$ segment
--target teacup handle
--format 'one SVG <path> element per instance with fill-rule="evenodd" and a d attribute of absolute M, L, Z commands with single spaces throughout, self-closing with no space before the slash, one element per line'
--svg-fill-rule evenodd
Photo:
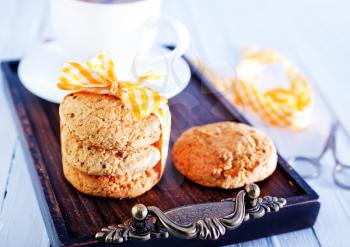
<path fill-rule="evenodd" d="M 174 44 L 174 49 L 164 54 L 152 57 L 153 58 L 148 58 L 146 62 L 149 63 L 153 63 L 161 61 L 164 59 L 170 59 L 182 56 L 185 53 L 189 46 L 190 42 L 190 37 L 189 32 L 185 25 L 177 19 L 170 17 L 162 16 L 158 16 L 160 17 L 151 18 L 147 24 L 147 25 L 152 27 L 155 26 L 166 26 L 169 28 L 176 34 L 177 38 L 177 42 L 178 43 Z"/>

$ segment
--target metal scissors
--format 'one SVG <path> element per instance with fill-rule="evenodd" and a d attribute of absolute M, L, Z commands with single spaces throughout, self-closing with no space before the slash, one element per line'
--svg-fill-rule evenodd
<path fill-rule="evenodd" d="M 344 183 L 340 178 L 340 174 L 345 171 L 344 170 L 348 169 L 350 170 L 350 165 L 345 164 L 340 161 L 337 156 L 336 149 L 336 133 L 339 127 L 339 121 L 332 123 L 330 132 L 325 144 L 323 148 L 321 153 L 316 157 L 298 156 L 292 157 L 288 160 L 294 163 L 298 162 L 311 165 L 314 169 L 311 173 L 303 175 L 304 178 L 316 178 L 320 176 L 321 172 L 321 165 L 323 164 L 320 162 L 329 149 L 332 154 L 334 162 L 334 166 L 332 174 L 334 182 L 340 187 L 346 189 L 350 189 L 350 176 L 348 179 L 348 183 Z"/>

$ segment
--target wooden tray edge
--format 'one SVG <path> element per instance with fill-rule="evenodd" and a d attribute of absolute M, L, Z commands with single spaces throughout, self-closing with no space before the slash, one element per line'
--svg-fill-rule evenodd
<path fill-rule="evenodd" d="M 47 201 L 43 187 L 41 184 L 41 180 L 40 176 L 37 171 L 32 155 L 29 148 L 29 144 L 23 129 L 20 118 L 15 106 L 19 102 L 15 102 L 15 99 L 11 92 L 9 74 L 13 73 L 11 70 L 11 66 L 17 63 L 19 60 L 14 60 L 12 61 L 5 61 L 1 62 L 1 67 L 4 72 L 4 77 L 6 81 L 3 86 L 5 90 L 5 94 L 7 98 L 10 102 L 11 114 L 14 120 L 17 129 L 19 133 L 19 139 L 23 149 L 26 160 L 27 167 L 31 177 L 31 180 L 38 203 L 43 220 L 46 228 L 47 233 L 51 243 L 59 243 L 59 245 L 64 245 L 63 240 L 68 237 L 65 227 L 61 227 L 65 235 L 61 236 L 57 235 L 56 224 L 64 226 L 64 222 L 59 221 L 55 222 L 54 218 L 51 216 L 57 213 L 48 206 Z M 28 117 L 24 111 L 25 118 L 29 118 Z M 33 138 L 34 145 L 37 145 Z M 50 184 L 49 180 L 45 181 Z M 51 196 L 56 197 L 53 193 Z M 53 186 L 49 185 L 51 188 Z"/>

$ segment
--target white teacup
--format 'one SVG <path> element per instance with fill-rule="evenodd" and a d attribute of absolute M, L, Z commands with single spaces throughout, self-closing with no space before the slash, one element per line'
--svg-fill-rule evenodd
<path fill-rule="evenodd" d="M 160 16 L 161 0 L 98 0 L 94 1 L 82 0 L 52 0 L 51 6 L 53 25 L 56 36 L 63 49 L 66 58 L 71 60 L 82 61 L 89 59 L 102 52 L 114 59 L 117 65 L 116 70 L 120 78 L 127 79 L 132 76 L 133 66 L 136 58 L 144 63 L 155 62 L 165 58 L 168 59 L 183 55 L 189 44 L 189 36 L 188 31 L 184 25 L 177 20 L 167 17 Z M 162 24 L 164 24 L 175 32 L 178 38 L 175 49 L 161 56 L 150 57 L 140 55 L 148 52 L 154 45 L 155 38 L 158 28 Z"/>

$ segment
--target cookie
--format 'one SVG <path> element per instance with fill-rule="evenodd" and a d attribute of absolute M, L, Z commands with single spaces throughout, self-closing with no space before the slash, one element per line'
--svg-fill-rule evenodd
<path fill-rule="evenodd" d="M 79 170 L 90 175 L 123 175 L 127 173 L 137 173 L 142 172 L 156 165 L 160 160 L 160 153 L 159 149 L 151 145 L 146 147 L 122 150 L 114 149 L 105 149 L 86 145 L 71 134 L 67 132 L 65 128 L 61 128 L 61 135 L 62 155 L 66 158 L 67 162 Z"/>
<path fill-rule="evenodd" d="M 126 198 L 133 198 L 138 196 L 146 192 L 152 188 L 160 179 L 156 170 L 152 168 L 140 173 L 134 174 L 128 174 L 121 176 L 98 176 L 90 175 L 79 170 L 73 166 L 68 163 L 64 158 L 63 160 L 63 172 L 65 177 L 72 185 L 74 187 L 81 192 L 90 195 L 104 197 L 109 197 L 121 199 Z"/>
<path fill-rule="evenodd" d="M 277 162 L 277 155 L 275 147 L 272 141 L 265 135 L 259 131 L 249 126 L 233 122 L 220 122 L 201 126 L 193 127 L 184 132 L 178 139 L 174 145 L 172 152 L 172 156 L 175 167 L 185 176 L 194 182 L 205 186 L 229 189 L 241 187 L 247 184 L 263 180 L 270 176 L 276 168 Z"/>
<path fill-rule="evenodd" d="M 162 132 L 159 119 L 152 114 L 140 120 L 132 113 L 132 111 L 123 104 L 120 99 L 110 95 L 104 95 L 79 92 L 67 95 L 62 102 L 59 109 L 61 124 L 76 136 L 80 140 L 87 145 L 101 147 L 107 149 L 112 149 L 135 148 L 144 147 L 154 143 L 159 140 Z"/>

